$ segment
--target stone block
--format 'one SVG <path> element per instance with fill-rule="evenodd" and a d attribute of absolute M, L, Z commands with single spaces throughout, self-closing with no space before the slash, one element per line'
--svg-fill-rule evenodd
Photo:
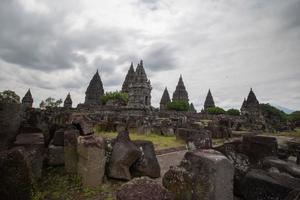
<path fill-rule="evenodd" d="M 53 166 L 65 165 L 64 164 L 64 147 L 62 146 L 49 145 L 48 152 L 48 165 Z"/>
<path fill-rule="evenodd" d="M 64 151 L 65 169 L 67 173 L 77 173 L 78 154 L 77 153 L 77 139 L 79 136 L 79 131 L 75 129 L 69 129 L 64 132 Z"/>

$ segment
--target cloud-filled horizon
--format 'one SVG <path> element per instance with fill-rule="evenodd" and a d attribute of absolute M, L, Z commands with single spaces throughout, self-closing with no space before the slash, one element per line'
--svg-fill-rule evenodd
<path fill-rule="evenodd" d="M 240 108 L 242 102 L 252 86 L 260 102 L 283 106 L 295 110 L 300 110 L 300 0 L 283 1 L 279 0 L 262 1 L 258 0 L 194 0 L 186 1 L 164 0 L 112 0 L 108 1 L 90 0 L 79 0 L 75 2 L 70 0 L 3 0 L 0 5 L 0 90 L 14 90 L 21 98 L 30 87 L 36 107 L 46 97 L 65 98 L 70 91 L 73 101 L 73 106 L 84 102 L 85 91 L 92 76 L 99 69 L 105 91 L 120 90 L 131 62 L 138 63 L 142 58 L 147 75 L 152 84 L 152 105 L 158 107 L 164 88 L 168 87 L 171 97 L 181 73 L 191 101 L 197 109 L 201 111 L 208 89 L 211 89 L 215 101 L 218 106 L 226 108 Z"/>

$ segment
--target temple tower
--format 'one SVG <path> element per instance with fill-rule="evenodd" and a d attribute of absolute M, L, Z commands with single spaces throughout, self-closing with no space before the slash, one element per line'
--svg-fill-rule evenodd
<path fill-rule="evenodd" d="M 136 69 L 134 78 L 133 82 L 129 85 L 129 89 L 128 98 L 129 98 L 128 103 L 128 107 L 135 108 L 150 108 L 151 106 L 151 91 L 152 89 L 150 81 L 148 79 L 143 66 L 143 61 L 141 60 Z"/>
<path fill-rule="evenodd" d="M 246 101 L 244 100 L 241 110 L 241 114 L 249 118 L 250 119 L 255 120 L 261 117 L 261 112 L 259 102 L 256 97 L 255 93 L 253 92 L 252 88 L 251 88 Z"/>
<path fill-rule="evenodd" d="M 72 100 L 70 94 L 69 92 L 65 100 L 64 101 L 64 108 L 72 108 Z"/>
<path fill-rule="evenodd" d="M 22 99 L 22 105 L 27 108 L 28 106 L 28 108 L 32 108 L 33 100 L 32 95 L 30 89 L 28 89 L 28 90 Z"/>
<path fill-rule="evenodd" d="M 207 110 L 209 108 L 214 108 L 215 106 L 215 105 L 212 94 L 211 93 L 210 88 L 209 90 L 204 103 L 204 110 Z"/>
<path fill-rule="evenodd" d="M 166 110 L 167 108 L 167 104 L 171 102 L 168 90 L 167 91 L 167 87 L 166 87 L 163 93 L 160 103 L 160 110 Z"/>
<path fill-rule="evenodd" d="M 130 84 L 132 84 L 134 80 L 135 76 L 135 72 L 134 70 L 133 63 L 131 63 L 130 67 L 124 81 L 122 86 L 122 90 L 120 90 L 124 93 L 129 93 L 129 88 Z"/>
<path fill-rule="evenodd" d="M 86 95 L 85 100 L 85 104 L 88 105 L 101 105 L 101 96 L 105 95 L 104 94 L 104 91 L 102 82 L 98 72 L 98 69 L 97 71 L 90 82 L 88 87 L 85 93 Z"/>
<path fill-rule="evenodd" d="M 188 94 L 185 87 L 183 81 L 182 76 L 181 74 L 177 85 L 176 88 L 175 93 L 174 91 L 172 101 L 184 101 L 189 102 L 188 95 Z"/>
<path fill-rule="evenodd" d="M 196 113 L 197 111 L 194 106 L 192 102 L 190 105 L 190 112 Z"/>

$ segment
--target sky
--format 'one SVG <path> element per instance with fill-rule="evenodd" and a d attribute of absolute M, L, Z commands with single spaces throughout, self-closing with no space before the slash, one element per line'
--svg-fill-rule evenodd
<path fill-rule="evenodd" d="M 157 107 L 165 87 L 167 87 L 171 97 L 181 73 L 188 92 L 190 100 L 195 106 L 197 110 L 201 110 L 209 87 L 217 106 L 225 108 L 240 108 L 242 102 L 252 87 L 260 102 L 283 106 L 295 110 L 300 110 L 300 0 L 157 0 L 0 0 L 0 90 L 14 90 L 21 98 L 30 87 L 35 106 L 48 97 L 65 98 L 70 91 L 74 105 L 84 102 L 85 91 L 94 73 L 99 69 L 105 92 L 120 90 L 131 62 L 136 66 L 139 60 L 143 59 L 145 70 L 152 85 L 152 105 Z"/>

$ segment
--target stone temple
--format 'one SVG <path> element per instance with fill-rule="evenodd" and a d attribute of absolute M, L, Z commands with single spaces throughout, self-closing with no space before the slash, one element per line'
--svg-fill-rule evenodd
<path fill-rule="evenodd" d="M 150 108 L 151 106 L 151 91 L 152 89 L 150 81 L 147 77 L 144 68 L 142 59 L 139 64 L 137 66 L 133 80 L 129 85 L 128 98 L 128 107 L 133 108 Z"/>
<path fill-rule="evenodd" d="M 167 108 L 167 104 L 171 102 L 169 94 L 167 87 L 166 87 L 161 98 L 160 105 L 160 110 L 166 110 Z"/>
<path fill-rule="evenodd" d="M 176 88 L 175 93 L 174 91 L 172 101 L 182 101 L 189 102 L 188 93 L 186 90 L 182 77 L 182 76 L 181 74 L 177 85 Z"/>
<path fill-rule="evenodd" d="M 104 91 L 102 82 L 99 74 L 97 69 L 97 71 L 90 82 L 88 87 L 85 93 L 86 94 L 85 101 L 84 105 L 101 105 L 101 96 L 105 95 L 104 94 Z"/>
<path fill-rule="evenodd" d="M 65 100 L 64 101 L 64 108 L 72 108 L 72 101 L 70 93 L 69 92 Z"/>
<path fill-rule="evenodd" d="M 209 90 L 204 103 L 204 110 L 207 110 L 209 108 L 214 108 L 215 106 L 215 105 L 212 94 L 211 93 L 210 88 Z"/>
<path fill-rule="evenodd" d="M 22 103 L 24 107 L 28 107 L 31 108 L 33 103 L 33 100 L 32 95 L 30 90 L 29 88 L 25 95 L 22 99 Z"/>
<path fill-rule="evenodd" d="M 125 78 L 125 81 L 123 83 L 121 92 L 122 91 L 124 93 L 129 93 L 129 87 L 133 82 L 135 77 L 135 73 L 133 65 L 133 63 L 131 63 L 130 67 L 127 74 Z"/>

